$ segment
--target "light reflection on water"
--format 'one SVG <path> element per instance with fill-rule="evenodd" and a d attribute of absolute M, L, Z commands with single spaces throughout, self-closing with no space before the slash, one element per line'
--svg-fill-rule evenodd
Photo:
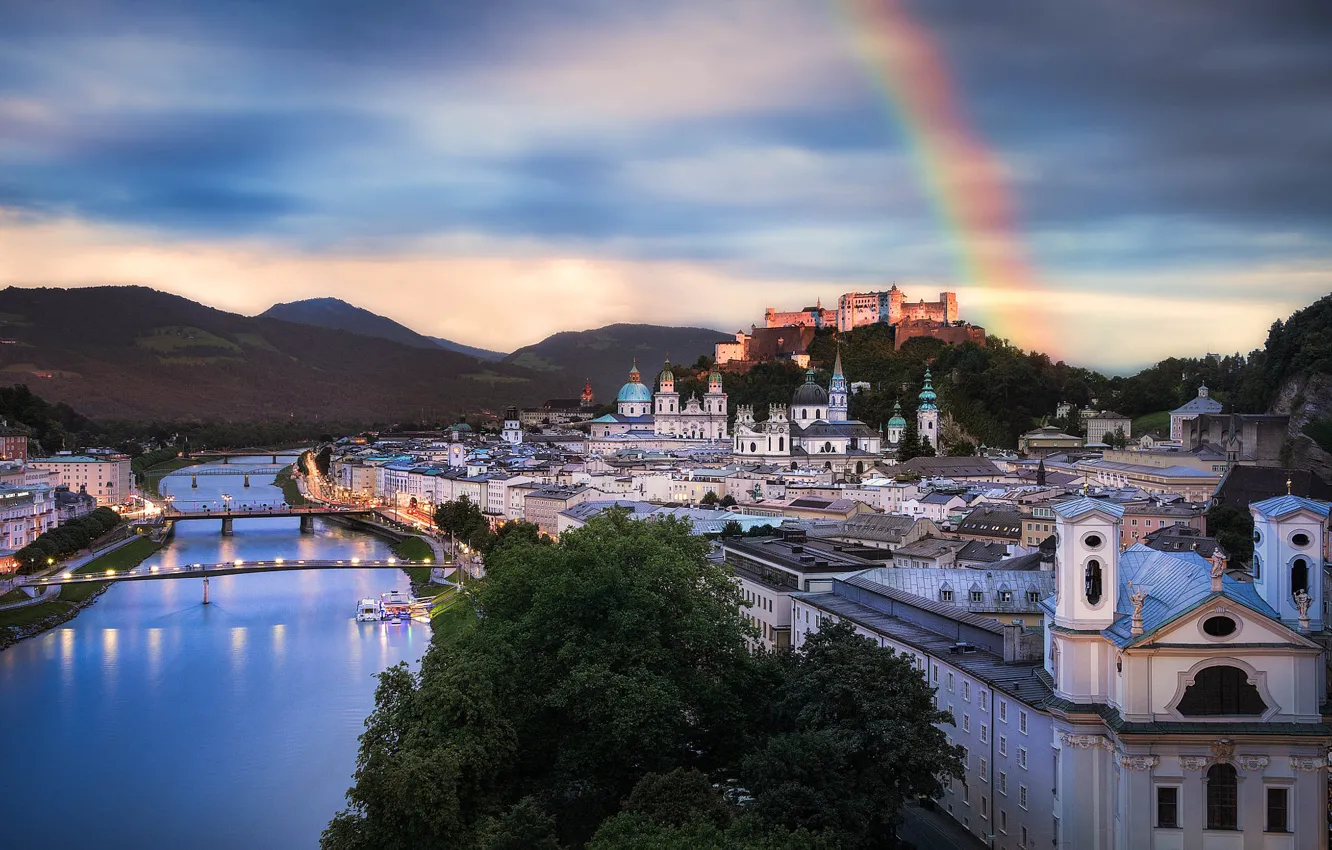
<path fill-rule="evenodd" d="M 0 796 L 11 810 L 0 845 L 17 848 L 53 846 L 51 824 L 58 823 L 60 847 L 300 848 L 317 846 L 319 832 L 339 807 L 352 777 L 358 736 L 373 705 L 374 673 L 405 659 L 415 666 L 429 641 L 427 625 L 358 624 L 353 617 L 357 599 L 408 585 L 405 574 L 388 570 L 280 572 L 212 579 L 209 606 L 203 606 L 201 580 L 191 578 L 117 584 L 69 624 L 0 652 L 0 729 L 6 730 Z M 220 522 L 181 523 L 170 546 L 150 561 L 165 565 L 242 559 L 385 558 L 388 544 L 317 521 L 315 534 L 301 534 L 294 519 L 236 520 L 234 537 L 220 536 Z M 200 476 L 198 491 L 171 475 L 167 491 L 182 487 L 201 499 L 234 490 L 258 501 L 280 499 L 279 491 L 253 477 L 248 491 L 233 476 Z"/>

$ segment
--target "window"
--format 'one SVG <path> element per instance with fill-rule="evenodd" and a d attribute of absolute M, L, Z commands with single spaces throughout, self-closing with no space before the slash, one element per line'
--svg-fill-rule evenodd
<path fill-rule="evenodd" d="M 1020 767 L 1026 769 L 1027 767 L 1027 752 L 1026 748 L 1019 748 L 1017 752 L 1017 762 Z"/>
<path fill-rule="evenodd" d="M 988 725 L 983 722 L 980 726 L 980 741 L 983 743 L 988 743 L 989 738 L 988 733 Z"/>
<path fill-rule="evenodd" d="M 1019 785 L 1019 806 L 1026 811 L 1027 808 L 1027 786 L 1023 785 Z"/>
<path fill-rule="evenodd" d="M 1206 779 L 1207 829 L 1216 830 L 1233 830 L 1237 828 L 1237 773 L 1234 767 L 1227 763 L 1218 763 L 1208 769 Z"/>
<path fill-rule="evenodd" d="M 1007 756 L 1008 752 L 1007 737 L 1001 734 L 998 741 L 1000 756 Z"/>
<path fill-rule="evenodd" d="M 1224 637 L 1234 633 L 1237 628 L 1235 621 L 1229 617 L 1221 616 L 1214 616 L 1206 619 L 1202 624 L 1202 629 L 1207 635 L 1215 637 Z"/>
<path fill-rule="evenodd" d="M 954 692 L 955 688 L 955 682 L 954 673 L 948 672 L 947 678 L 948 688 L 949 692 Z"/>
<path fill-rule="evenodd" d="M 1179 828 L 1178 811 L 1178 798 L 1179 788 L 1171 786 L 1162 786 L 1157 788 L 1157 828 Z"/>
<path fill-rule="evenodd" d="M 988 760 L 984 757 L 979 758 L 979 776 L 982 782 L 988 782 Z"/>
<path fill-rule="evenodd" d="M 1225 665 L 1217 665 L 1201 670 L 1186 690 L 1177 707 L 1180 714 L 1192 716 L 1261 715 L 1266 711 L 1267 707 L 1255 686 L 1249 682 L 1247 674 L 1238 668 Z"/>
<path fill-rule="evenodd" d="M 948 712 L 950 716 L 954 718 L 954 724 L 956 721 L 956 715 L 954 711 L 954 706 L 951 702 L 948 705 Z"/>
<path fill-rule="evenodd" d="M 1006 810 L 1000 810 L 999 815 L 999 826 L 1000 832 L 1006 833 L 1007 823 L 1006 814 Z"/>
<path fill-rule="evenodd" d="M 951 590 L 940 590 L 940 601 L 946 602 L 950 602 L 954 601 L 954 592 Z"/>
<path fill-rule="evenodd" d="M 963 727 L 964 731 L 969 733 L 971 729 L 969 714 L 964 714 L 963 719 Z"/>
<path fill-rule="evenodd" d="M 1086 599 L 1089 605 L 1095 606 L 1099 604 L 1102 598 L 1102 572 L 1100 562 L 1095 559 L 1090 559 L 1086 565 L 1084 578 Z"/>
<path fill-rule="evenodd" d="M 982 818 L 988 818 L 988 798 L 981 796 L 981 814 Z"/>
<path fill-rule="evenodd" d="M 1305 547 L 1309 545 L 1311 541 L 1310 537 L 1307 533 L 1300 531 L 1292 535 L 1291 542 L 1298 547 Z"/>
<path fill-rule="evenodd" d="M 1261 559 L 1258 553 L 1255 553 L 1253 557 L 1252 566 L 1252 575 L 1253 579 L 1258 580 L 1261 576 Z"/>
<path fill-rule="evenodd" d="M 983 593 L 980 591 L 970 591 L 970 601 L 974 603 L 981 603 L 983 600 Z"/>
<path fill-rule="evenodd" d="M 1027 711 L 1019 711 L 1019 731 L 1023 734 L 1027 734 Z"/>
<path fill-rule="evenodd" d="M 978 691 L 978 700 L 980 704 L 980 711 L 988 713 L 989 708 L 988 704 L 989 700 L 989 692 L 983 688 Z"/>
<path fill-rule="evenodd" d="M 1026 826 L 1021 827 L 1021 836 L 1019 844 L 1019 847 L 1024 847 L 1028 846 L 1028 831 Z M 1058 834 L 1057 829 L 1055 834 Z"/>
<path fill-rule="evenodd" d="M 1002 603 L 1009 603 L 1013 602 L 1013 593 L 1009 590 L 1001 590 L 999 593 L 999 601 Z"/>
<path fill-rule="evenodd" d="M 970 695 L 970 685 L 969 681 L 963 681 L 962 686 L 963 699 L 969 702 L 971 698 Z"/>
<path fill-rule="evenodd" d="M 1268 787 L 1266 791 L 1266 832 L 1288 832 L 1288 788 L 1280 788 Z"/>
<path fill-rule="evenodd" d="M 1007 795 L 1007 776 L 1005 772 L 1000 772 L 998 775 L 998 782 L 999 790 L 1001 794 Z"/>
<path fill-rule="evenodd" d="M 1000 699 L 998 709 L 999 707 L 999 719 L 1003 722 L 1007 722 L 1007 705 L 1006 700 Z"/>
<path fill-rule="evenodd" d="M 1291 571 L 1291 591 L 1292 595 L 1302 592 L 1309 593 L 1309 575 L 1308 562 L 1303 558 L 1296 558 L 1292 564 Z"/>
<path fill-rule="evenodd" d="M 938 674 L 938 668 L 937 664 L 932 665 L 932 678 L 934 683 L 937 684 L 939 679 Z"/>

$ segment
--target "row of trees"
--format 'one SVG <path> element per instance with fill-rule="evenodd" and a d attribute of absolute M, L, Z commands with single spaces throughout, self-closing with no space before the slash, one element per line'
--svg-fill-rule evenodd
<path fill-rule="evenodd" d="M 20 572 L 26 574 L 34 572 L 47 564 L 49 559 L 58 559 L 78 551 L 122 522 L 120 515 L 110 508 L 100 507 L 86 515 L 74 519 L 40 535 L 34 542 L 18 550 L 14 556 L 20 567 Z"/>
<path fill-rule="evenodd" d="M 905 800 L 941 793 L 941 779 L 961 775 L 960 752 L 935 724 L 952 720 L 934 707 L 931 689 L 907 659 L 858 636 L 847 625 L 827 625 L 792 653 L 751 655 L 745 639 L 755 633 L 741 614 L 742 599 L 728 569 L 707 561 L 708 543 L 679 521 L 641 522 L 612 511 L 550 544 L 514 535 L 495 546 L 487 558 L 487 578 L 470 592 L 477 619 L 433 642 L 415 675 L 402 664 L 381 675 L 374 712 L 366 723 L 347 807 L 332 820 L 320 841 L 327 850 L 469 847 L 484 848 L 636 847 L 703 848 L 889 848 Z"/>
<path fill-rule="evenodd" d="M 492 531 L 489 520 L 479 506 L 464 495 L 460 499 L 439 504 L 434 513 L 434 523 L 438 529 L 475 550 L 487 553 L 509 540 L 521 540 L 535 544 L 549 541 L 542 537 L 536 524 L 523 521 L 509 521 Z"/>

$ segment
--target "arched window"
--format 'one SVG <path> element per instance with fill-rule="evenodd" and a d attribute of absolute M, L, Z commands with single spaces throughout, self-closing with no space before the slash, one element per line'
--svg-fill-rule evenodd
<path fill-rule="evenodd" d="M 806 420 L 808 412 L 807 409 L 802 409 L 801 412 L 801 418 Z"/>
<path fill-rule="evenodd" d="M 1302 591 L 1309 593 L 1309 577 L 1308 562 L 1303 558 L 1296 558 L 1293 562 L 1291 568 L 1291 590 L 1292 596 Z"/>
<path fill-rule="evenodd" d="M 798 469 L 798 462 L 793 460 L 790 465 L 790 469 L 794 471 Z"/>
<path fill-rule="evenodd" d="M 856 464 L 856 474 L 858 475 L 862 474 L 864 470 L 863 463 L 858 461 Z"/>
<path fill-rule="evenodd" d="M 832 465 L 830 461 L 829 462 L 825 462 L 824 467 L 825 470 L 830 470 L 832 469 Z"/>
<path fill-rule="evenodd" d="M 1087 563 L 1085 570 L 1085 595 L 1088 603 L 1094 606 L 1099 604 L 1102 598 L 1102 570 L 1099 561 L 1091 558 Z"/>
<path fill-rule="evenodd" d="M 1217 763 L 1208 769 L 1206 781 L 1207 815 L 1207 828 L 1214 830 L 1237 830 L 1237 772 L 1233 765 L 1226 763 Z"/>
<path fill-rule="evenodd" d="M 1256 552 L 1253 557 L 1252 568 L 1252 577 L 1255 581 L 1261 578 L 1262 570 L 1261 558 Z"/>
<path fill-rule="evenodd" d="M 779 436 L 778 447 L 779 452 L 785 451 L 784 441 L 784 437 Z"/>
<path fill-rule="evenodd" d="M 824 453 L 829 453 L 833 452 L 833 447 L 830 441 L 825 441 L 823 449 Z"/>
<path fill-rule="evenodd" d="M 1250 683 L 1246 672 L 1233 666 L 1220 665 L 1205 668 L 1198 673 L 1193 683 L 1186 690 L 1177 707 L 1178 713 L 1188 716 L 1207 716 L 1262 715 L 1267 708 L 1256 686 Z"/>
<path fill-rule="evenodd" d="M 749 449 L 751 453 L 755 453 L 756 451 L 756 444 L 755 442 L 751 442 L 749 448 Z"/>
<path fill-rule="evenodd" d="M 858 442 L 858 438 L 852 437 L 850 440 L 850 449 L 855 450 L 859 448 Z"/>

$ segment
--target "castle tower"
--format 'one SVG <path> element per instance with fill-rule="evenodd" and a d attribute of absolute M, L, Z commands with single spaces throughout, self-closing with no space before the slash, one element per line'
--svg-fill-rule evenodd
<path fill-rule="evenodd" d="M 843 374 L 839 346 L 837 351 L 828 397 L 827 418 L 829 422 L 844 422 L 848 420 L 849 399 L 846 379 Z"/>
<path fill-rule="evenodd" d="M 919 439 L 927 443 L 937 451 L 939 446 L 938 429 L 939 415 L 936 403 L 937 396 L 932 386 L 931 370 L 927 367 L 924 378 L 924 385 L 918 396 L 919 403 L 917 413 Z"/>
<path fill-rule="evenodd" d="M 1295 628 L 1300 628 L 1301 591 L 1306 599 L 1309 627 L 1316 632 L 1324 627 L 1323 606 L 1322 557 L 1327 538 L 1330 507 L 1327 503 L 1287 494 L 1254 503 L 1249 506 L 1254 520 L 1254 552 L 1252 571 L 1254 588 L 1263 599 L 1277 611 L 1282 621 Z"/>
<path fill-rule="evenodd" d="M 510 444 L 515 445 L 522 443 L 523 439 L 520 416 L 516 407 L 512 406 L 506 408 L 505 419 L 501 436 L 503 441 Z"/>
<path fill-rule="evenodd" d="M 585 378 L 585 388 L 584 386 L 580 399 L 582 407 L 592 407 L 594 404 L 594 396 L 592 387 L 590 383 L 590 378 Z"/>

